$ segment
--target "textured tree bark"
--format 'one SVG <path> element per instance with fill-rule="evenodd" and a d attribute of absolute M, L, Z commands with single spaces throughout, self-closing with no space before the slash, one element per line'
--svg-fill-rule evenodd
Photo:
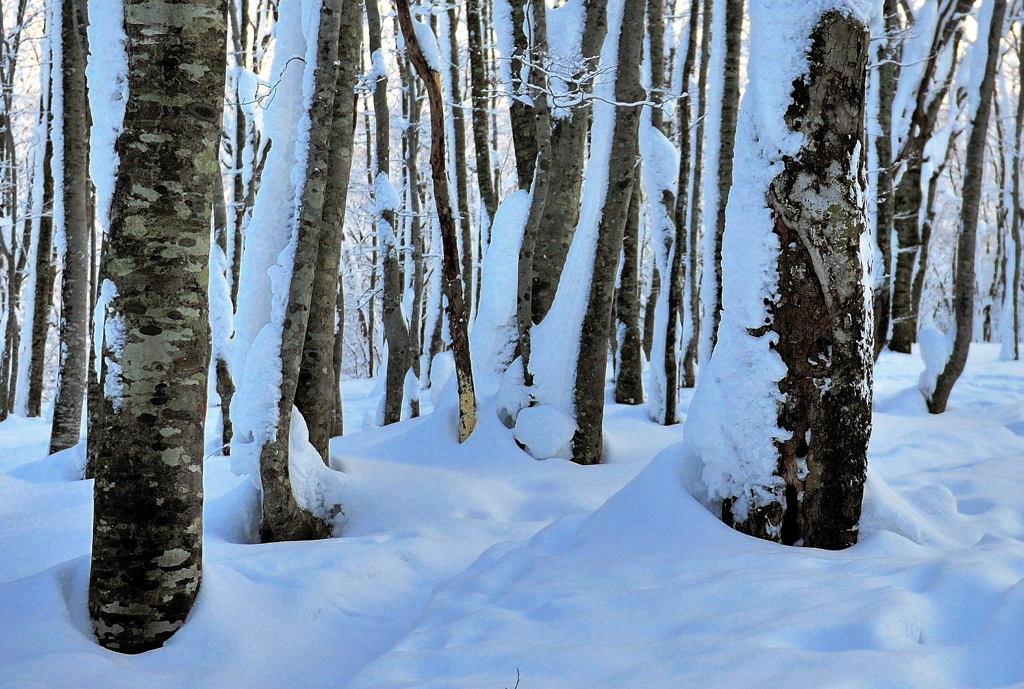
<path fill-rule="evenodd" d="M 537 136 L 536 146 L 537 156 L 531 188 L 531 203 L 520 246 L 517 270 L 517 325 L 518 331 L 517 354 L 521 358 L 524 384 L 528 386 L 533 384 L 531 369 L 531 342 L 533 281 L 536 240 L 541 234 L 543 214 L 549 197 L 551 162 L 551 120 L 546 93 L 547 79 L 542 69 L 534 68 L 530 70 L 530 92 L 535 118 L 533 129 Z M 548 57 L 546 18 L 546 7 L 542 0 L 530 0 L 532 21 L 531 29 L 532 39 L 529 56 L 532 65 L 541 65 Z"/>
<path fill-rule="evenodd" d="M 355 114 L 354 91 L 360 46 L 362 8 L 360 2 L 347 0 L 342 4 L 337 52 L 337 79 L 333 95 L 328 146 L 324 199 L 309 314 L 305 332 L 295 397 L 295 405 L 306 420 L 310 443 L 317 449 L 325 463 L 329 465 L 329 443 L 335 421 L 334 410 L 339 403 L 338 375 L 335 369 L 335 324 L 339 301 L 339 267 L 348 187 L 352 163 Z"/>
<path fill-rule="evenodd" d="M 645 357 L 649 362 L 652 355 L 655 325 L 655 316 L 657 297 L 660 292 L 661 286 L 661 276 L 656 264 L 652 266 L 652 272 L 650 288 L 645 304 L 642 340 L 642 345 Z"/>
<path fill-rule="evenodd" d="M 698 268 L 700 263 L 699 240 L 699 230 L 701 223 L 701 214 L 703 174 L 703 144 L 706 103 L 707 63 L 710 50 L 710 25 L 711 13 L 705 9 L 701 17 L 700 65 L 695 95 L 696 99 L 696 125 L 692 134 L 693 150 L 692 172 L 693 180 L 690 186 L 688 239 L 688 276 L 689 298 L 688 308 L 691 326 L 690 337 L 685 346 L 683 357 L 681 385 L 686 388 L 693 388 L 696 383 L 696 370 L 701 319 L 700 289 Z M 686 60 L 696 53 L 697 29 L 697 16 L 705 0 L 691 0 L 690 11 L 690 34 Z M 681 223 L 678 212 L 680 203 L 687 197 L 681 185 L 677 197 L 677 229 Z M 678 137 L 690 136 L 690 122 L 684 127 L 680 119 Z M 692 74 L 693 64 L 691 60 L 688 68 L 684 65 L 684 73 Z M 692 111 L 688 108 L 685 116 L 689 117 Z M 683 83 L 689 85 L 689 80 L 685 78 Z M 692 104 L 692 96 L 687 98 Z M 684 146 L 680 142 L 680 152 Z"/>
<path fill-rule="evenodd" d="M 528 89 L 528 83 L 521 78 L 524 60 L 529 50 L 529 42 L 524 29 L 526 18 L 526 8 L 528 0 L 503 0 L 509 3 L 513 33 L 513 53 L 510 64 L 513 94 L 510 109 L 511 130 L 515 152 L 519 189 L 529 189 L 534 175 L 534 167 L 537 156 L 536 144 L 535 119 L 530 106 L 523 98 Z"/>
<path fill-rule="evenodd" d="M 412 292 L 409 317 L 410 325 L 409 331 L 413 373 L 417 381 L 422 381 L 423 325 L 425 275 L 423 256 L 423 240 L 420 193 L 421 187 L 418 162 L 420 147 L 420 131 L 421 109 L 419 93 L 412 75 L 413 68 L 407 57 L 400 62 L 403 82 L 406 93 L 404 100 L 407 125 L 404 132 L 406 188 L 409 207 L 408 230 L 408 250 L 406 255 L 408 287 Z M 416 417 L 420 414 L 419 398 L 415 398 L 410 401 L 411 416 Z"/>
<path fill-rule="evenodd" d="M 973 118 L 965 159 L 961 221 L 954 271 L 953 299 L 955 322 L 955 332 L 952 351 L 930 394 L 924 391 L 929 412 L 935 414 L 944 412 L 952 389 L 965 367 L 973 334 L 976 237 L 988 130 L 1007 0 L 993 0 L 993 8 L 989 32 L 984 76 L 979 88 L 980 100 Z"/>
<path fill-rule="evenodd" d="M 117 292 L 107 309 L 106 372 L 103 425 L 90 431 L 98 446 L 95 474 L 93 545 L 88 606 L 99 643 L 110 649 L 133 654 L 159 646 L 183 624 L 196 595 L 201 575 L 203 429 L 210 350 L 207 296 L 210 209 L 209 182 L 216 175 L 224 76 L 225 17 L 223 0 L 195 0 L 188 4 L 155 4 L 145 0 L 126 0 L 124 9 L 129 88 L 123 127 L 116 146 L 120 164 L 113 197 L 108 245 L 108 278 Z"/>
<path fill-rule="evenodd" d="M 591 282 L 589 286 L 587 307 L 582 324 L 580 347 L 575 374 L 574 397 L 577 429 L 572 441 L 572 461 L 582 464 L 595 464 L 601 461 L 605 374 L 606 370 L 610 316 L 613 301 L 615 273 L 620 254 L 634 179 L 638 129 L 641 109 L 639 105 L 616 106 L 604 207 L 598 228 Z M 632 29 L 643 24 L 645 0 L 625 0 L 622 23 L 618 41 L 618 63 L 615 76 L 615 98 L 617 103 L 640 103 L 646 95 L 638 79 L 644 32 Z"/>
<path fill-rule="evenodd" d="M 382 317 L 387 345 L 387 357 L 385 391 L 381 421 L 385 425 L 400 421 L 403 407 L 406 374 L 412 365 L 408 327 L 401 308 L 402 290 L 401 266 L 398 253 L 396 215 L 394 209 L 380 206 L 384 201 L 374 196 L 378 204 L 376 221 L 381 260 L 383 284 L 382 303 Z M 374 85 L 373 98 L 375 121 L 375 186 L 382 176 L 389 177 L 390 137 L 390 111 L 387 99 L 387 74 L 380 72 Z M 381 50 L 381 20 L 376 0 L 369 0 L 366 4 L 368 24 L 368 42 L 371 55 Z"/>
<path fill-rule="evenodd" d="M 45 209 L 52 209 L 53 191 L 53 175 L 43 173 L 43 214 L 39 219 L 38 242 L 36 254 L 34 303 L 27 411 L 30 417 L 40 417 L 44 375 L 46 344 L 50 326 L 50 316 L 53 300 L 54 283 L 53 250 L 53 214 Z M 52 157 L 52 142 L 48 132 L 46 143 L 43 169 L 48 171 Z"/>
<path fill-rule="evenodd" d="M 704 262 L 707 268 L 703 279 L 714 280 L 710 303 L 705 305 L 711 320 L 710 344 L 712 351 L 716 343 L 722 300 L 721 256 L 723 235 L 725 227 L 725 215 L 732 183 L 733 157 L 735 142 L 739 95 L 740 52 L 744 9 L 744 0 L 724 0 L 725 10 L 725 47 L 722 100 L 720 123 L 719 153 L 717 167 L 717 181 L 718 197 L 714 230 L 713 256 Z"/>
<path fill-rule="evenodd" d="M 55 135 L 61 136 L 63 145 L 63 186 L 54 192 L 61 194 L 63 202 L 64 253 L 61 257 L 63 273 L 61 295 L 59 378 L 53 414 L 49 452 L 53 453 L 73 446 L 79 441 L 87 375 L 89 328 L 89 241 L 91 220 L 88 214 L 87 124 L 88 110 L 85 73 L 86 59 L 85 38 L 87 22 L 86 6 L 84 0 L 61 0 L 62 24 L 60 38 L 63 58 L 60 67 L 63 86 L 62 107 L 63 130 Z"/>
<path fill-rule="evenodd" d="M 293 232 L 297 233 L 283 326 L 280 354 L 282 377 L 278 402 L 278 425 L 273 439 L 264 444 L 260 452 L 260 468 L 263 490 L 263 518 L 260 530 L 262 542 L 302 540 L 327 537 L 332 527 L 321 518 L 303 510 L 297 503 L 292 490 L 289 466 L 290 423 L 302 361 L 305 336 L 312 306 L 312 295 L 321 237 L 324 233 L 324 210 L 327 178 L 331 156 L 330 137 L 334 109 L 338 67 L 338 44 L 340 28 L 341 0 L 323 0 L 319 13 L 317 39 L 317 64 L 313 78 L 313 96 L 309 109 L 309 144 Z M 320 414 L 329 414 L 329 409 L 321 409 Z"/>
<path fill-rule="evenodd" d="M 1014 247 L 1011 282 L 1012 334 L 1013 339 L 1012 348 L 1013 360 L 1020 360 L 1020 321 L 1021 257 L 1022 248 L 1021 243 L 1022 206 L 1021 191 L 1021 166 L 1024 162 L 1021 155 L 1022 137 L 1024 133 L 1024 88 L 1019 88 L 1016 109 L 1012 174 L 1012 192 L 1011 235 Z M 1018 84 L 1024 84 L 1024 53 L 1022 39 L 1018 38 L 1016 46 L 1018 61 Z"/>
<path fill-rule="evenodd" d="M 413 24 L 408 0 L 397 0 L 396 5 L 399 22 L 411 60 L 420 78 L 424 82 L 429 102 L 431 121 L 431 139 L 430 160 L 435 204 L 443 245 L 442 263 L 444 296 L 447 300 L 447 310 L 454 358 L 459 407 L 458 439 L 460 443 L 469 437 L 476 425 L 476 402 L 468 336 L 468 313 L 462 292 L 455 224 L 448 189 L 445 149 L 444 105 L 441 92 L 440 73 L 432 69 L 418 42 Z"/>
<path fill-rule="evenodd" d="M 617 362 L 614 392 L 615 403 L 634 405 L 643 404 L 644 396 L 642 377 L 642 335 L 639 316 L 640 306 L 639 271 L 640 184 L 635 180 L 630 198 L 622 245 L 622 256 L 613 319 L 615 325 L 611 339 L 613 343 L 618 339 L 614 354 Z M 639 169 L 634 174 L 634 180 L 638 179 Z"/>
<path fill-rule="evenodd" d="M 463 288 L 468 313 L 472 313 L 475 296 L 473 288 L 473 236 L 468 203 L 465 120 L 461 96 L 459 66 L 459 44 L 457 36 L 458 20 L 457 6 L 453 4 L 448 11 L 448 36 L 451 59 L 449 66 L 450 84 L 452 101 L 451 106 L 454 137 L 451 149 L 454 159 L 456 202 L 458 214 L 461 249 L 460 253 Z"/>
<path fill-rule="evenodd" d="M 891 273 L 893 218 L 895 209 L 893 196 L 892 108 L 899 75 L 897 37 L 900 27 L 896 0 L 884 0 L 883 7 L 886 35 L 878 50 L 878 121 L 879 133 L 875 138 L 878 173 L 875 208 L 876 220 L 876 239 L 883 264 L 877 268 L 874 298 L 874 358 L 878 358 L 888 339 L 892 277 Z"/>
<path fill-rule="evenodd" d="M 488 224 L 492 223 L 497 207 L 497 196 L 494 186 L 491 173 L 492 168 L 488 138 L 488 124 L 487 73 L 483 45 L 480 6 L 481 0 L 466 0 L 466 15 L 469 50 L 472 125 L 478 188 L 480 196 L 488 217 Z"/>
<path fill-rule="evenodd" d="M 784 431 L 775 442 L 779 454 L 776 473 L 784 482 L 777 500 L 751 510 L 744 521 L 733 521 L 730 499 L 723 503 L 724 520 L 740 530 L 764 539 L 837 550 L 855 544 L 867 465 L 866 454 L 871 425 L 872 364 L 870 298 L 863 283 L 861 239 L 867 223 L 862 191 L 865 166 L 859 155 L 864 143 L 865 70 L 869 39 L 866 25 L 837 9 L 824 12 L 812 32 L 807 73 L 793 84 L 792 101 L 784 115 L 788 128 L 803 135 L 804 144 L 794 158 L 783 158 L 784 167 L 770 184 L 767 197 L 779 243 L 777 294 L 770 297 L 768 322 L 752 336 L 775 332 L 774 347 L 787 371 L 779 384 L 778 427 Z"/>
<path fill-rule="evenodd" d="M 548 197 L 556 201 L 545 205 L 541 226 L 545 229 L 535 237 L 534 270 L 532 297 L 533 322 L 538 323 L 545 317 L 552 304 L 578 219 L 581 190 L 585 160 L 584 156 L 592 109 L 589 101 L 585 100 L 566 116 L 555 118 L 551 135 L 551 171 L 548 176 Z M 589 93 L 592 87 L 599 54 L 607 31 L 607 0 L 586 0 L 586 14 L 581 46 L 584 68 L 577 74 L 582 92 Z"/>

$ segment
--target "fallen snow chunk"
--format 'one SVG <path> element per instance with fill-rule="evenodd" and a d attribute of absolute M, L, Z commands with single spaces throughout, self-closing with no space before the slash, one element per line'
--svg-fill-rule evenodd
<path fill-rule="evenodd" d="M 518 413 L 514 434 L 516 440 L 523 445 L 532 456 L 538 459 L 554 457 L 571 458 L 570 444 L 577 429 L 576 423 L 572 417 L 554 406 L 544 404 L 523 409 Z"/>

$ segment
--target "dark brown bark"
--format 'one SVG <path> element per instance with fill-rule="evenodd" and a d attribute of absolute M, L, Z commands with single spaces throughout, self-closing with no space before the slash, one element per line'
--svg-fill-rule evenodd
<path fill-rule="evenodd" d="M 510 60 L 512 99 L 509 110 L 516 161 L 519 189 L 529 189 L 534 175 L 534 166 L 537 158 L 535 122 L 535 117 L 524 97 L 528 90 L 528 82 L 521 78 L 525 57 L 529 51 L 529 42 L 523 27 L 526 17 L 526 8 L 528 0 L 507 0 L 510 6 L 513 35 L 513 54 Z"/>
<path fill-rule="evenodd" d="M 783 168 L 770 184 L 767 199 L 779 245 L 777 293 L 769 298 L 769 323 L 752 335 L 775 332 L 773 347 L 787 370 L 779 385 L 778 427 L 784 431 L 775 442 L 778 452 L 777 475 L 785 482 L 773 501 L 755 508 L 734 522 L 731 499 L 723 503 L 723 518 L 739 530 L 762 538 L 811 547 L 841 549 L 856 543 L 867 463 L 866 454 L 871 425 L 872 354 L 868 305 L 871 296 L 863 283 L 861 239 L 867 222 L 863 196 L 864 168 L 859 153 L 864 143 L 865 70 L 869 41 L 867 26 L 837 9 L 823 13 L 811 34 L 807 73 L 793 83 L 792 101 L 784 116 L 789 129 L 802 135 L 805 142 L 796 156 L 783 158 Z"/>
<path fill-rule="evenodd" d="M 980 100 L 973 118 L 966 152 L 959 236 L 954 271 L 953 299 L 955 323 L 955 332 L 952 351 L 930 394 L 924 392 L 929 412 L 936 414 L 944 412 L 954 385 L 963 371 L 967 361 L 971 339 L 973 335 L 976 237 L 982 187 L 987 133 L 990 117 L 1007 0 L 993 0 L 994 4 L 989 31 L 985 72 L 979 88 Z"/>
<path fill-rule="evenodd" d="M 580 346 L 576 364 L 574 394 L 577 429 L 572 441 L 572 461 L 582 464 L 596 464 L 602 459 L 602 426 L 610 315 L 614 294 L 615 273 L 620 254 L 634 179 L 638 129 L 641 107 L 637 105 L 620 105 L 615 107 L 614 134 L 609 154 L 607 184 L 602 215 L 598 225 L 593 268 L 588 293 L 588 300 L 580 334 Z M 643 24 L 645 0 L 625 0 L 622 22 L 618 43 L 618 61 L 615 77 L 614 95 L 617 103 L 639 103 L 646 97 L 638 79 L 644 32 L 629 29 Z"/>
<path fill-rule="evenodd" d="M 133 654 L 158 647 L 183 624 L 199 588 L 201 574 L 203 431 L 210 350 L 206 292 L 210 220 L 210 181 L 216 174 L 224 78 L 225 16 L 222 0 L 195 0 L 176 11 L 155 12 L 146 0 L 125 0 L 129 95 L 116 151 L 120 160 L 111 209 L 106 272 L 118 291 L 107 309 L 108 323 L 117 323 L 117 341 L 104 343 L 107 381 L 102 425 L 89 431 L 98 446 L 95 470 L 94 515 L 89 608 L 98 642 L 110 649 Z"/>
<path fill-rule="evenodd" d="M 44 168 L 42 214 L 38 221 L 38 232 L 35 273 L 35 286 L 27 410 L 29 417 L 40 417 L 44 377 L 46 343 L 50 326 L 50 314 L 53 301 L 54 281 L 53 250 L 53 219 L 52 215 L 53 185 L 52 175 L 45 173 L 49 168 L 52 155 L 52 142 L 48 132 L 44 157 Z"/>
<path fill-rule="evenodd" d="M 468 311 L 462 292 L 455 222 L 449 196 L 446 166 L 444 123 L 444 105 L 439 82 L 440 74 L 432 70 L 418 42 L 413 25 L 408 0 L 397 0 L 398 19 L 411 60 L 426 88 L 430 108 L 431 126 L 430 160 L 435 204 L 443 245 L 442 265 L 443 277 L 442 285 L 446 299 L 454 359 L 459 406 L 458 440 L 463 443 L 476 427 L 476 402 L 468 336 Z"/>

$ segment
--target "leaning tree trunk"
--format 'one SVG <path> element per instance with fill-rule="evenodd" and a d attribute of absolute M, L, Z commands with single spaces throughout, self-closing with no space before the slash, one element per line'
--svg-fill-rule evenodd
<path fill-rule="evenodd" d="M 149 0 L 125 0 L 128 97 L 122 130 L 115 145 L 120 161 L 112 205 L 108 247 L 109 279 L 114 295 L 107 308 L 103 425 L 90 431 L 98 446 L 95 474 L 93 545 L 88 606 L 100 644 L 120 652 L 135 653 L 158 647 L 183 624 L 198 591 L 201 574 L 203 433 L 210 348 L 206 298 L 210 222 L 209 183 L 218 173 L 217 153 L 225 68 L 225 19 L 221 0 L 196 0 L 173 11 L 154 12 Z"/>
<path fill-rule="evenodd" d="M 341 10 L 339 39 L 337 49 L 337 80 L 332 104 L 325 185 L 326 193 L 322 213 L 323 218 L 318 244 L 309 315 L 305 332 L 295 397 L 295 405 L 306 420 L 310 442 L 318 451 L 325 464 L 329 464 L 329 443 L 335 420 L 335 409 L 340 403 L 340 391 L 335 365 L 335 324 L 339 302 L 339 267 L 348 187 L 352 163 L 355 115 L 354 91 L 361 35 L 361 2 L 346 0 Z"/>
<path fill-rule="evenodd" d="M 56 89 L 57 75 L 54 75 L 55 94 L 52 107 L 61 109 L 61 130 L 53 134 L 61 138 L 54 156 L 63 172 L 55 192 L 60 195 L 62 214 L 58 227 L 63 234 L 60 336 L 59 379 L 53 414 L 49 452 L 53 453 L 77 444 L 80 436 L 82 411 L 87 380 L 90 293 L 89 286 L 89 242 L 91 222 L 88 212 L 87 128 L 88 106 L 86 94 L 86 9 L 84 0 L 61 0 L 61 60 L 59 66 L 61 87 Z"/>
<path fill-rule="evenodd" d="M 421 47 L 414 27 L 408 0 L 397 0 L 396 4 L 399 23 L 412 62 L 420 79 L 424 82 L 430 107 L 431 131 L 430 161 L 435 204 L 442 241 L 443 292 L 447 302 L 448 324 L 451 335 L 459 408 L 458 439 L 461 443 L 470 436 L 476 425 L 476 402 L 468 336 L 468 311 L 462 290 L 462 280 L 460 275 L 455 221 L 450 201 L 446 168 L 444 106 L 440 85 L 440 65 L 431 64 Z"/>
<path fill-rule="evenodd" d="M 590 284 L 586 287 L 588 295 L 580 333 L 580 345 L 575 367 L 573 393 L 577 429 L 572 440 L 572 461 L 582 464 L 597 464 L 602 459 L 604 392 L 611 308 L 613 303 L 616 268 L 620 255 L 634 180 L 641 102 L 646 97 L 638 76 L 644 34 L 633 27 L 643 26 L 644 0 L 624 0 L 623 16 L 618 33 L 614 93 L 615 103 L 629 105 L 616 105 L 612 114 L 611 140 L 607 162 L 607 175 L 603 206 L 596 233 Z"/>
<path fill-rule="evenodd" d="M 699 458 L 710 503 L 721 501 L 723 520 L 744 533 L 784 543 L 839 550 L 856 542 L 870 433 L 872 369 L 870 294 L 864 283 L 866 204 L 863 192 L 864 92 L 869 33 L 850 6 L 824 11 L 810 4 L 782 37 L 772 10 L 755 3 L 751 9 L 751 64 L 756 71 L 772 58 L 786 65 L 806 60 L 803 70 L 791 68 L 783 83 L 793 83 L 789 99 L 773 99 L 774 91 L 748 91 L 743 106 L 743 133 L 738 150 L 736 200 L 730 210 L 725 249 L 729 256 L 726 279 L 738 287 L 729 290 L 718 345 L 691 404 L 683 443 Z M 775 135 L 778 118 L 787 126 L 792 138 Z M 777 53 L 777 45 L 791 46 L 793 63 Z M 812 25 L 809 40 L 798 32 Z"/>
<path fill-rule="evenodd" d="M 937 414 L 945 411 L 952 389 L 965 367 L 973 334 L 974 316 L 976 239 L 982 187 L 987 137 L 1006 6 L 1006 0 L 993 0 L 992 14 L 988 30 L 987 52 L 984 75 L 978 91 L 977 109 L 973 116 L 965 160 L 960 225 L 954 273 L 953 300 L 955 323 L 952 350 L 930 389 L 923 384 L 922 391 L 930 413 Z"/>

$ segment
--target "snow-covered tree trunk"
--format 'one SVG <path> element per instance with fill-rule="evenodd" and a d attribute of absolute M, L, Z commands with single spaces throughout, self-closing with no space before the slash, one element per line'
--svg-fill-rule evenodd
<path fill-rule="evenodd" d="M 493 184 L 488 136 L 487 91 L 489 87 L 488 82 L 482 35 L 483 27 L 481 20 L 481 0 L 466 0 L 466 20 L 469 45 L 470 83 L 472 102 L 472 125 L 478 187 L 482 203 L 487 215 L 488 224 L 493 220 L 497 207 L 498 197 Z"/>
<path fill-rule="evenodd" d="M 203 432 L 210 347 L 206 297 L 210 222 L 210 183 L 218 173 L 217 158 L 224 73 L 225 18 L 220 0 L 196 0 L 186 5 L 155 5 L 147 0 L 125 0 L 124 9 L 129 86 L 123 129 L 116 145 L 121 167 L 115 185 L 108 244 L 107 317 L 103 353 L 105 368 L 103 425 L 89 430 L 98 447 L 95 476 L 93 543 L 88 606 L 101 645 L 131 654 L 158 647 L 183 624 L 199 588 L 201 573 Z"/>
<path fill-rule="evenodd" d="M 79 442 L 87 373 L 89 330 L 89 269 L 91 262 L 89 247 L 91 220 L 88 210 L 88 106 L 86 94 L 86 8 L 84 0 L 60 0 L 60 9 L 53 14 L 60 22 L 60 39 L 53 39 L 55 58 L 53 62 L 54 153 L 53 162 L 60 174 L 55 173 L 55 217 L 59 258 L 62 269 L 59 374 L 50 438 L 50 454 L 69 447 Z"/>
<path fill-rule="evenodd" d="M 688 415 L 684 446 L 708 505 L 721 508 L 723 520 L 743 532 L 784 543 L 838 549 L 856 542 L 871 423 L 871 320 L 868 269 L 873 244 L 867 231 L 864 186 L 864 146 L 865 70 L 869 41 L 866 19 L 871 3 L 858 0 L 751 0 L 751 85 L 744 98 L 736 164 L 737 178 L 729 205 L 724 255 L 725 307 L 717 346 L 698 387 Z"/>
<path fill-rule="evenodd" d="M 980 47 L 983 36 L 987 42 L 983 76 L 971 98 L 971 122 L 964 166 L 963 193 L 954 273 L 953 298 L 955 320 L 950 351 L 941 361 L 926 360 L 926 370 L 922 375 L 920 387 L 930 412 L 935 414 L 944 412 L 952 389 L 965 367 L 973 334 L 975 289 L 975 260 L 977 232 L 986 150 L 986 144 L 1006 9 L 1006 0 L 992 0 L 992 4 L 983 8 L 979 23 L 981 27 L 977 40 Z"/>
<path fill-rule="evenodd" d="M 537 235 L 534 256 L 534 272 L 531 305 L 534 323 L 539 323 L 548 313 L 555 295 L 580 213 L 580 197 L 585 159 L 585 151 L 592 110 L 589 100 L 584 99 L 574 107 L 558 109 L 554 112 L 551 136 L 551 167 L 548 196 L 553 202 L 545 204 L 541 225 L 545 230 Z M 587 93 L 592 89 L 599 55 L 607 30 L 607 0 L 575 0 L 584 6 L 584 22 L 580 44 L 580 68 L 576 76 L 580 93 Z"/>
<path fill-rule="evenodd" d="M 299 161 L 304 174 L 295 191 L 296 206 L 291 222 L 290 251 L 287 284 L 279 350 L 281 378 L 277 403 L 277 421 L 274 433 L 260 448 L 259 462 L 263 491 L 263 518 L 260 530 L 262 541 L 302 540 L 327 536 L 332 528 L 325 513 L 315 514 L 297 503 L 291 472 L 290 436 L 307 328 L 312 308 L 314 284 L 321 238 L 326 234 L 324 209 L 331 154 L 330 138 L 336 93 L 341 6 L 341 0 L 323 0 L 312 5 L 318 8 L 316 35 L 307 37 L 305 86 L 304 91 L 307 113 L 299 140 L 303 149 Z M 331 408 L 320 409 L 320 415 L 330 416 Z"/>
<path fill-rule="evenodd" d="M 473 259 L 474 255 L 472 226 L 469 210 L 469 196 L 467 178 L 465 117 L 462 102 L 459 65 L 458 6 L 453 3 L 442 18 L 442 22 L 447 28 L 448 79 L 447 84 L 450 101 L 450 119 L 451 123 L 449 155 L 452 161 L 450 176 L 454 187 L 459 235 L 461 271 L 465 299 L 468 313 L 473 314 L 475 299 Z"/>
<path fill-rule="evenodd" d="M 337 50 L 337 81 L 334 90 L 329 132 L 325 192 L 308 320 L 305 333 L 294 404 L 306 420 L 310 442 L 319 453 L 325 464 L 329 464 L 329 443 L 335 418 L 335 408 L 340 405 L 340 390 L 335 369 L 335 323 L 338 309 L 339 267 L 347 197 L 353 150 L 355 105 L 354 92 L 360 45 L 362 8 L 357 0 L 344 0 L 341 10 L 340 29 Z"/>
<path fill-rule="evenodd" d="M 707 184 L 703 211 L 705 236 L 701 293 L 704 311 L 700 360 L 705 363 L 716 345 L 722 306 L 722 246 L 728 201 L 733 182 L 732 176 L 739 96 L 740 54 L 745 0 L 713 0 L 711 39 L 711 72 L 715 88 L 706 92 L 711 106 L 707 111 L 711 121 L 707 125 L 714 133 L 708 140 L 708 146 L 715 148 L 715 155 L 708 157 Z"/>

